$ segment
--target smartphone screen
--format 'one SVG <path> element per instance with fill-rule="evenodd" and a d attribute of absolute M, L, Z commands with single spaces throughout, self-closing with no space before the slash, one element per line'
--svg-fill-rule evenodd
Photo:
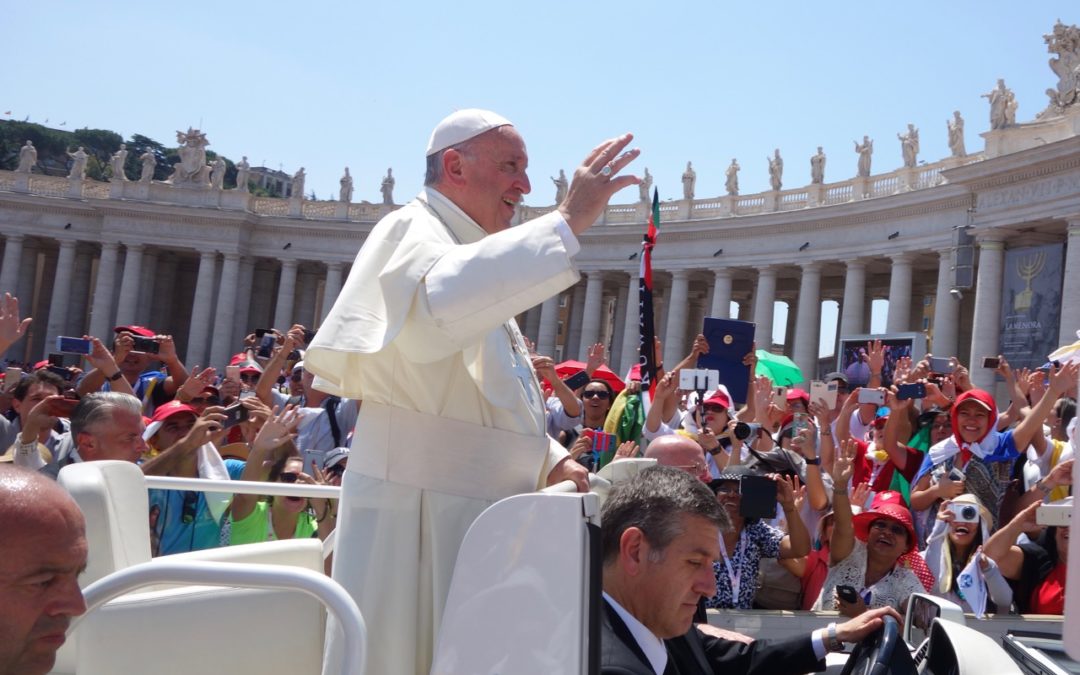
<path fill-rule="evenodd" d="M 160 344 L 155 339 L 141 336 L 133 336 L 133 351 L 143 353 L 157 354 L 160 350 Z"/>
<path fill-rule="evenodd" d="M 17 386 L 21 380 L 24 371 L 17 367 L 8 367 L 5 372 L 4 385 L 4 389 L 11 390 Z"/>
<path fill-rule="evenodd" d="M 781 409 L 785 407 L 787 390 L 785 387 L 774 387 L 772 397 L 772 403 Z"/>
<path fill-rule="evenodd" d="M 997 357 L 983 357 L 982 367 L 986 369 L 996 369 L 1000 367 L 1001 363 L 1001 359 Z"/>
<path fill-rule="evenodd" d="M 933 373 L 950 374 L 956 369 L 952 362 L 951 359 L 943 357 L 931 357 L 929 361 L 930 369 Z"/>
<path fill-rule="evenodd" d="M 92 345 L 91 341 L 80 338 L 63 336 L 56 337 L 56 348 L 58 352 L 85 355 L 89 355 L 92 351 Z"/>
<path fill-rule="evenodd" d="M 897 400 L 921 399 L 925 397 L 926 391 L 924 383 L 910 383 L 906 384 L 902 384 L 898 387 L 897 394 Z"/>

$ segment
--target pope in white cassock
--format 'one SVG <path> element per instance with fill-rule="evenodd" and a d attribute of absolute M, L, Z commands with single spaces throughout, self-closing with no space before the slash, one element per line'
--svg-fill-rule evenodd
<path fill-rule="evenodd" d="M 315 387 L 334 394 L 362 400 L 339 510 L 333 577 L 357 599 L 368 628 L 367 672 L 382 675 L 427 673 L 459 546 L 471 522 L 494 501 L 568 479 L 587 489 L 586 471 L 546 434 L 542 395 L 514 317 L 575 283 L 579 277 L 571 261 L 580 248 L 576 237 L 595 222 L 615 192 L 640 181 L 617 173 L 638 155 L 637 149 L 621 153 L 633 137 L 627 134 L 598 145 L 577 170 L 567 195 L 556 211 L 511 229 L 515 208 L 530 190 L 525 143 L 509 121 L 490 111 L 464 110 L 450 115 L 435 128 L 428 145 L 425 189 L 412 201 L 380 221 L 364 243 L 335 305 L 306 353 L 305 366 L 317 375 Z M 332 627 L 324 673 L 339 675 L 340 634 Z"/>

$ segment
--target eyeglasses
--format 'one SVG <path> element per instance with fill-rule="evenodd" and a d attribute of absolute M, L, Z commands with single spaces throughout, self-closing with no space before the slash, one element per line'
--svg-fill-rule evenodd
<path fill-rule="evenodd" d="M 245 383 L 257 383 L 260 376 L 253 374 L 241 374 L 240 377 L 241 381 Z"/>
<path fill-rule="evenodd" d="M 606 390 L 587 390 L 582 393 L 582 398 L 597 398 L 601 400 L 606 400 L 610 397 Z"/>
<path fill-rule="evenodd" d="M 739 494 L 739 489 L 737 485 L 726 484 L 722 484 L 715 488 L 715 493 L 718 495 L 732 495 Z"/>
<path fill-rule="evenodd" d="M 897 536 L 907 536 L 907 529 L 902 525 L 898 523 L 888 521 L 883 519 L 879 519 L 870 524 L 870 529 L 877 530 L 887 531 Z"/>
<path fill-rule="evenodd" d="M 288 483 L 296 483 L 299 478 L 300 473 L 290 472 L 282 472 L 278 478 L 279 482 Z"/>
<path fill-rule="evenodd" d="M 722 406 L 715 404 L 706 404 L 702 406 L 705 413 L 726 413 L 727 409 Z"/>
<path fill-rule="evenodd" d="M 707 469 L 707 465 L 703 462 L 697 462 L 697 463 L 686 465 L 670 465 L 674 468 L 679 469 L 697 476 L 702 473 Z"/>

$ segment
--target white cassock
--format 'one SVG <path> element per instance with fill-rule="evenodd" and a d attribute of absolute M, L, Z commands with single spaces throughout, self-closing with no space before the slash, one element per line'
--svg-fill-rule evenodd
<path fill-rule="evenodd" d="M 568 452 L 546 435 L 543 398 L 514 317 L 575 283 L 579 277 L 570 260 L 580 246 L 558 211 L 490 236 L 446 197 L 431 188 L 378 223 L 364 244 L 335 305 L 305 355 L 305 366 L 317 375 L 315 388 L 362 400 L 339 508 L 333 575 L 358 601 L 368 629 L 367 672 L 382 675 L 427 673 L 458 549 L 470 523 L 495 500 L 543 487 L 548 473 Z M 332 629 L 324 673 L 338 675 L 341 635 Z"/>

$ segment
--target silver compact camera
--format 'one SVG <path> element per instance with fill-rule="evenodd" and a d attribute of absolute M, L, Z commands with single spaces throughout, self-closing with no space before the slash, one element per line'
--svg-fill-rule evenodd
<path fill-rule="evenodd" d="M 979 521 L 979 512 L 977 507 L 971 504 L 957 503 L 951 503 L 948 508 L 954 515 L 954 522 L 974 523 Z"/>

